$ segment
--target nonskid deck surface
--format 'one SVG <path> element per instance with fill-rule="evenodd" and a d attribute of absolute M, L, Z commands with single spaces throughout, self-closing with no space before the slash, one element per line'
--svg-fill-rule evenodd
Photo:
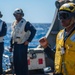
<path fill-rule="evenodd" d="M 53 73 L 47 72 L 49 73 L 45 73 L 40 71 L 29 71 L 29 75 L 53 75 Z M 4 73 L 1 75 L 16 75 L 13 71 L 9 71 L 11 72 Z"/>
<path fill-rule="evenodd" d="M 50 73 L 46 74 L 29 74 L 32 75 L 53 75 Z M 13 74 L 4 74 L 7 75 L 13 75 Z M 17 75 L 15 73 L 14 75 Z M 2 75 L 3 75 L 3 74 L 2 73 Z"/>
<path fill-rule="evenodd" d="M 45 73 L 39 70 L 32 70 L 34 71 L 29 71 L 29 75 L 53 75 L 53 73 L 47 72 L 49 73 Z M 13 72 L 15 71 L 13 71 L 12 70 L 7 72 L 5 74 L 5 72 L 1 75 L 17 75 Z"/>
<path fill-rule="evenodd" d="M 53 75 L 53 73 L 49 73 L 43 74 L 45 73 L 41 74 L 43 73 L 37 73 L 35 74 L 29 73 L 29 75 Z M 1 74 L 4 75 L 15 75 L 17 74 L 8 73 L 6 74 Z"/>

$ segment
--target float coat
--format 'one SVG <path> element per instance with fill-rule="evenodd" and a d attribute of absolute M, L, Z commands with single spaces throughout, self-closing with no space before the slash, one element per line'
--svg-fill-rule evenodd
<path fill-rule="evenodd" d="M 64 36 L 64 30 L 61 30 L 58 34 L 57 36 L 57 39 L 56 39 L 56 53 L 55 53 L 55 71 L 56 73 L 63 73 L 63 75 L 74 75 L 75 74 L 75 28 L 70 32 L 70 34 L 66 37 Z M 66 39 L 65 38 L 66 38 Z"/>

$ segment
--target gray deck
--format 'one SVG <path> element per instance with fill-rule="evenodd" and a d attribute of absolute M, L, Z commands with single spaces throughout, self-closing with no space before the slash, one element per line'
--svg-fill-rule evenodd
<path fill-rule="evenodd" d="M 53 75 L 49 73 L 47 74 L 30 74 L 33 75 Z M 13 75 L 13 74 L 4 74 L 7 75 Z M 14 75 L 17 75 L 15 73 Z"/>

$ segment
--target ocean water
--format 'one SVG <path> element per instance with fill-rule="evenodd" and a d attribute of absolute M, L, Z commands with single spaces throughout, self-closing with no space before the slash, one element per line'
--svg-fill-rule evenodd
<path fill-rule="evenodd" d="M 39 44 L 39 39 L 44 36 L 45 36 L 50 26 L 50 23 L 33 23 L 31 24 L 35 27 L 36 31 L 37 29 L 36 34 L 34 38 L 31 43 L 30 43 L 28 47 L 31 48 L 36 48 Z M 4 44 L 5 48 L 3 58 L 3 64 L 2 62 L 3 66 L 4 71 L 5 70 L 10 67 L 10 58 L 8 57 L 10 57 L 12 53 L 9 52 L 10 43 L 11 35 L 11 23 L 7 23 L 7 29 L 8 27 L 7 34 L 4 38 Z M 8 66 L 7 67 L 7 65 L 8 65 Z"/>

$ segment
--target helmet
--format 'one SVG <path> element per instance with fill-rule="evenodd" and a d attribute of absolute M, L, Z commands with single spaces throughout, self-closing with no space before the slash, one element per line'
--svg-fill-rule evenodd
<path fill-rule="evenodd" d="M 66 19 L 64 20 L 69 19 L 71 19 L 69 18 L 75 17 L 75 4 L 73 3 L 67 3 L 63 4 L 59 9 L 58 16 L 59 19 Z"/>
<path fill-rule="evenodd" d="M 67 11 L 72 13 L 75 12 L 75 4 L 73 3 L 66 3 L 62 5 L 59 9 L 59 11 Z"/>
<path fill-rule="evenodd" d="M 23 18 L 24 15 L 23 10 L 21 8 L 17 8 L 17 10 L 16 8 L 13 14 L 15 16 L 17 14 L 21 14 Z"/>
<path fill-rule="evenodd" d="M 68 26 L 64 28 L 67 28 L 74 24 L 75 22 L 75 4 L 73 3 L 66 3 L 64 4 L 59 8 L 58 17 L 59 20 L 66 20 L 70 19 L 71 20 Z"/>
<path fill-rule="evenodd" d="M 0 12 L 0 17 L 1 19 L 3 15 L 1 14 L 1 10 Z"/>

